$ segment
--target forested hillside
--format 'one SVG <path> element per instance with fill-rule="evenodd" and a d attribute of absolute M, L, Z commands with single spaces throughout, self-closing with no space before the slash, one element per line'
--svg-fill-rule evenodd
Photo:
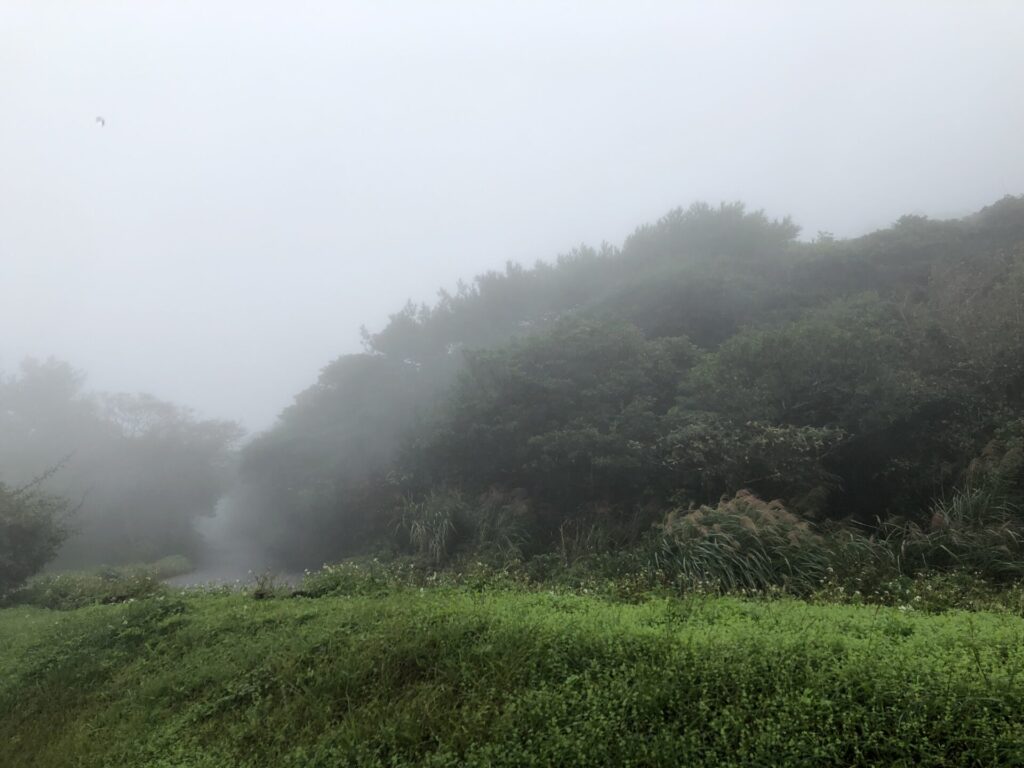
<path fill-rule="evenodd" d="M 949 505 L 989 493 L 980 514 L 999 517 L 1024 490 L 1024 198 L 1008 197 L 966 218 L 941 222 L 907 215 L 890 228 L 847 241 L 823 233 L 804 243 L 793 221 L 773 221 L 738 204 L 678 209 L 630 236 L 621 247 L 581 248 L 551 264 L 513 265 L 441 294 L 434 306 L 406 306 L 379 332 L 364 331 L 365 353 L 338 358 L 245 453 L 241 471 L 248 532 L 295 565 L 384 549 L 417 551 L 439 562 L 462 553 L 524 557 L 541 552 L 622 548 L 671 529 L 673 520 L 742 491 L 821 531 L 837 520 L 866 533 L 912 527 L 922 534 L 971 522 Z"/>

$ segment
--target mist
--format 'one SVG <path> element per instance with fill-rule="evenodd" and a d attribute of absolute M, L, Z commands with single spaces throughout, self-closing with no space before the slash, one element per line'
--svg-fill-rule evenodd
<path fill-rule="evenodd" d="M 0 368 L 14 372 L 24 356 L 54 356 L 84 370 L 94 390 L 147 392 L 194 409 L 203 417 L 240 421 L 251 431 L 263 431 L 330 360 L 360 350 L 359 326 L 378 331 L 406 300 L 433 302 L 437 291 L 512 260 L 529 265 L 586 244 L 621 243 L 637 225 L 694 200 L 742 200 L 774 217 L 792 215 L 808 239 L 822 229 L 844 238 L 890 224 L 905 213 L 959 217 L 1024 187 L 1024 102 L 1019 97 L 1024 11 L 1018 3 L 654 3 L 344 3 L 105 3 L 7 2 L 0 9 L 0 280 Z"/>
<path fill-rule="evenodd" d="M 1019 1 L 603 0 L 273 1 L 0 0 L 0 766 L 537 765 L 1024 765 L 1024 4 Z"/>

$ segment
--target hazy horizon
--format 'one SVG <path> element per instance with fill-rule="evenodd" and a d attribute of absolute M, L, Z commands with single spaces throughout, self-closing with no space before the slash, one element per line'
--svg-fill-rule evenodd
<path fill-rule="evenodd" d="M 528 265 L 583 244 L 620 243 L 637 226 L 696 200 L 741 200 L 773 217 L 791 215 L 809 238 L 822 229 L 847 238 L 891 223 L 903 213 L 958 217 L 1024 189 L 1024 102 L 1017 93 L 1024 68 L 1024 6 L 1013 3 L 865 3 L 837 8 L 810 3 L 460 4 L 346 4 L 321 8 L 311 4 L 93 3 L 8 2 L 0 10 L 0 279 L 0 371 L 12 372 L 24 356 L 64 359 L 87 374 L 89 389 L 150 392 L 213 417 L 239 420 L 250 430 L 264 429 L 333 357 L 360 349 L 358 327 L 380 328 L 407 300 L 431 302 L 438 289 L 514 260 Z"/>

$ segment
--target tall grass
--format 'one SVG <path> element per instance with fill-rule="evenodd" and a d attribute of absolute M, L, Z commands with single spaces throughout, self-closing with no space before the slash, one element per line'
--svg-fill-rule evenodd
<path fill-rule="evenodd" d="M 927 525 L 911 522 L 882 524 L 882 533 L 893 550 L 901 573 L 910 574 L 918 571 L 963 569 L 995 580 L 1010 580 L 1024 577 L 1024 522 L 1019 505 L 1008 495 L 1004 486 L 996 480 L 970 483 L 935 501 Z"/>
<path fill-rule="evenodd" d="M 400 506 L 397 533 L 405 535 L 414 551 L 428 559 L 432 564 L 440 565 L 446 562 L 453 552 L 457 537 L 460 532 L 460 524 L 465 517 L 467 506 L 460 491 L 447 489 L 433 489 L 421 498 L 406 497 Z"/>
<path fill-rule="evenodd" d="M 725 591 L 779 587 L 798 594 L 813 590 L 826 581 L 868 587 L 898 578 L 933 572 L 963 571 L 1002 584 L 1024 578 L 1024 513 L 998 481 L 969 483 L 934 502 L 926 524 L 913 521 L 880 521 L 874 531 L 835 523 L 819 530 L 786 510 L 780 502 L 766 502 L 744 490 L 716 505 L 671 513 L 652 538 L 651 557 L 656 568 L 676 576 L 683 585 L 717 586 Z"/>
<path fill-rule="evenodd" d="M 472 527 L 475 552 L 489 559 L 504 563 L 519 562 L 526 555 L 530 540 L 528 532 L 532 519 L 532 510 L 525 494 L 492 489 L 477 497 L 469 511 L 470 523 Z"/>
<path fill-rule="evenodd" d="M 1018 499 L 1018 465 L 1000 460 L 993 471 L 975 471 L 964 485 L 936 501 L 922 518 L 879 520 L 875 526 L 834 522 L 815 526 L 776 501 L 764 501 L 744 489 L 712 506 L 673 510 L 641 538 L 621 535 L 625 527 L 614 509 L 599 508 L 577 517 L 566 517 L 547 539 L 550 549 L 530 571 L 552 570 L 548 555 L 557 559 L 562 570 L 594 566 L 620 574 L 623 566 L 646 571 L 649 583 L 666 581 L 681 589 L 716 589 L 721 591 L 781 589 L 794 594 L 807 594 L 826 584 L 872 589 L 896 579 L 934 572 L 963 571 L 1000 584 L 1024 578 L 1024 512 Z M 494 490 L 469 499 L 456 489 L 435 489 L 422 497 L 405 499 L 396 528 L 404 547 L 435 568 L 463 563 L 470 558 L 506 567 L 539 555 L 529 533 L 537 527 L 526 496 Z"/>
<path fill-rule="evenodd" d="M 529 543 L 528 533 L 532 511 L 524 494 L 493 489 L 468 500 L 458 488 L 432 489 L 421 497 L 406 497 L 400 507 L 395 529 L 400 545 L 407 544 L 408 548 L 434 566 L 446 565 L 459 552 L 499 562 L 514 562 L 523 559 Z"/>
<path fill-rule="evenodd" d="M 811 590 L 827 576 L 831 562 L 831 553 L 825 539 L 806 522 L 789 512 L 777 501 L 765 502 L 747 491 L 740 491 L 732 499 L 725 499 L 715 507 L 703 506 L 695 510 L 671 512 L 655 537 L 652 555 L 656 568 L 675 574 L 685 583 L 693 585 L 714 585 L 730 591 L 740 589 L 762 590 L 772 586 L 786 586 L 797 591 Z"/>

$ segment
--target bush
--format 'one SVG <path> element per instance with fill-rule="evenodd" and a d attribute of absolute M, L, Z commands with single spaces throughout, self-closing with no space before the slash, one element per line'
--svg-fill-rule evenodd
<path fill-rule="evenodd" d="M 874 534 L 867 535 L 859 529 L 833 523 L 822 531 L 828 544 L 829 555 L 828 584 L 840 585 L 851 590 L 866 591 L 877 589 L 900 576 L 898 555 L 891 542 Z"/>
<path fill-rule="evenodd" d="M 412 558 L 402 558 L 383 564 L 375 558 L 371 560 L 350 560 L 324 565 L 321 569 L 305 572 L 300 588 L 293 594 L 304 597 L 322 597 L 327 595 L 362 596 L 382 595 L 404 587 L 426 585 L 432 572 L 428 572 L 423 563 Z"/>
<path fill-rule="evenodd" d="M 457 535 L 461 535 L 467 507 L 460 491 L 447 489 L 435 489 L 419 499 L 406 497 L 400 506 L 397 533 L 404 537 L 414 552 L 426 558 L 434 565 L 440 565 L 448 560 L 454 550 Z"/>
<path fill-rule="evenodd" d="M 529 530 L 534 516 L 525 492 L 509 492 L 493 489 L 478 496 L 469 513 L 474 535 L 474 549 L 480 556 L 504 564 L 521 560 L 529 540 Z"/>
<path fill-rule="evenodd" d="M 887 525 L 885 532 L 895 550 L 901 572 L 910 575 L 920 571 L 962 569 L 991 579 L 1007 581 L 1024 577 L 1024 524 L 1018 506 L 1007 497 L 1003 486 L 993 479 L 979 483 L 970 483 L 934 503 L 926 527 L 913 522 Z"/>
<path fill-rule="evenodd" d="M 23 587 L 10 593 L 5 602 L 9 604 L 28 605 L 56 610 L 72 610 L 90 605 L 120 603 L 167 593 L 167 588 L 159 580 L 165 577 L 152 567 L 138 566 L 112 568 L 106 567 L 90 571 L 70 572 L 40 575 L 33 578 Z"/>
<path fill-rule="evenodd" d="M 657 568 L 673 576 L 685 586 L 708 585 L 729 591 L 738 589 L 761 590 L 776 586 L 788 586 L 797 591 L 814 588 L 828 574 L 830 554 L 826 541 L 804 521 L 786 510 L 779 501 L 765 502 L 747 491 L 739 491 L 732 499 L 724 499 L 715 507 L 703 506 L 695 510 L 671 513 L 655 536 L 653 559 Z"/>
<path fill-rule="evenodd" d="M 64 520 L 67 510 L 67 503 L 64 499 L 39 492 L 37 483 L 18 489 L 12 489 L 0 482 L 0 597 L 18 587 L 39 570 L 56 555 L 58 549 L 67 536 Z"/>

